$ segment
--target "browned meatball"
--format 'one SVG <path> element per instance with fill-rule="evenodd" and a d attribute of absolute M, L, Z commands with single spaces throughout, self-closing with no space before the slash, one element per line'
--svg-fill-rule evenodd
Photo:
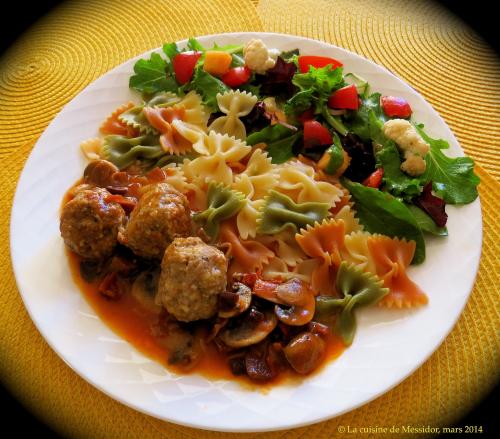
<path fill-rule="evenodd" d="M 124 210 L 118 203 L 105 201 L 110 194 L 107 190 L 99 188 L 80 190 L 63 208 L 60 223 L 60 232 L 67 246 L 73 251 L 85 259 L 93 260 L 102 259 L 110 255 L 117 243 L 117 236 L 119 231 L 123 226 L 126 219 Z"/>
<path fill-rule="evenodd" d="M 168 312 L 181 321 L 192 321 L 212 317 L 217 311 L 218 294 L 226 290 L 227 261 L 223 253 L 214 247 L 206 244 L 199 238 L 195 237 L 188 238 L 178 238 L 168 247 L 162 260 L 158 294 L 158 301 L 166 308 Z"/>
<path fill-rule="evenodd" d="M 191 214 L 188 202 L 185 196 L 167 183 L 159 183 L 146 186 L 137 205 L 130 215 L 130 219 L 124 233 L 119 235 L 119 241 L 130 248 L 136 254 L 144 258 L 161 259 L 166 249 L 175 237 L 188 237 L 192 231 Z"/>

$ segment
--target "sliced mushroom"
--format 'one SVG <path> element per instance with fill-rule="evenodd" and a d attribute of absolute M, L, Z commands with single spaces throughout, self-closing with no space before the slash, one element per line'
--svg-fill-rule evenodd
<path fill-rule="evenodd" d="M 286 358 L 289 363 L 294 370 L 301 374 L 306 374 L 317 368 L 322 361 L 325 353 L 325 343 L 321 336 L 307 332 L 303 332 L 294 337 L 283 350 Z"/>
<path fill-rule="evenodd" d="M 277 293 L 277 289 L 280 283 L 275 281 L 269 281 L 258 279 L 254 282 L 252 293 L 261 298 L 277 304 L 286 304 L 283 300 L 278 297 Z"/>
<path fill-rule="evenodd" d="M 224 318 L 230 318 L 238 315 L 246 311 L 250 305 L 252 297 L 252 290 L 242 283 L 238 282 L 234 282 L 232 286 L 233 292 L 224 292 L 220 294 L 218 299 L 219 303 L 219 307 L 218 316 Z"/>
<path fill-rule="evenodd" d="M 285 305 L 289 305 L 289 308 L 285 309 L 277 305 L 275 307 L 275 313 L 280 321 L 288 325 L 295 326 L 301 326 L 310 322 L 314 316 L 315 308 L 315 300 L 313 291 L 307 283 L 299 279 L 292 279 L 278 286 L 276 290 L 276 295 Z"/>
<path fill-rule="evenodd" d="M 86 182 L 102 188 L 106 188 L 108 186 L 112 186 L 114 182 L 113 175 L 120 170 L 112 163 L 108 161 L 104 160 L 95 160 L 88 164 L 84 171 L 84 181 Z"/>
<path fill-rule="evenodd" d="M 277 324 L 276 316 L 270 311 L 259 312 L 252 307 L 245 316 L 238 326 L 231 328 L 226 328 L 218 335 L 224 344 L 232 348 L 240 348 L 256 344 L 266 338 L 273 330 Z"/>
<path fill-rule="evenodd" d="M 203 357 L 205 349 L 205 345 L 203 341 L 203 337 L 195 331 L 194 333 L 182 328 L 178 325 L 170 324 L 168 335 L 164 340 L 165 345 L 169 353 L 168 356 L 168 363 L 178 367 L 185 371 L 192 369 Z"/>
<path fill-rule="evenodd" d="M 159 276 L 159 270 L 155 270 L 153 271 L 144 271 L 137 277 L 132 286 L 131 294 L 143 308 L 156 314 L 160 314 L 162 307 L 155 303 L 155 297 L 157 293 Z"/>

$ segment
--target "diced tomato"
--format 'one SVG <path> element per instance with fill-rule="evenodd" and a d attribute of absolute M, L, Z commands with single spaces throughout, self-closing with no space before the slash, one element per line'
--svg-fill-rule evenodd
<path fill-rule="evenodd" d="M 329 130 L 317 121 L 313 120 L 309 120 L 304 122 L 304 145 L 306 148 L 318 145 L 331 145 L 333 141 Z"/>
<path fill-rule="evenodd" d="M 201 55 L 201 52 L 191 51 L 180 53 L 173 58 L 173 66 L 176 79 L 179 84 L 185 84 L 191 80 L 194 70 L 196 64 Z"/>
<path fill-rule="evenodd" d="M 382 182 L 382 177 L 383 179 L 384 172 L 383 168 L 378 168 L 370 175 L 363 181 L 363 185 L 373 188 L 379 188 Z"/>
<path fill-rule="evenodd" d="M 314 109 L 312 108 L 310 108 L 304 112 L 298 116 L 297 115 L 297 120 L 302 123 L 306 123 L 305 122 L 313 119 L 314 117 Z"/>
<path fill-rule="evenodd" d="M 331 64 L 332 70 L 343 65 L 340 61 L 329 57 L 315 56 L 299 56 L 298 59 L 299 69 L 301 73 L 306 73 L 309 71 L 309 67 L 312 66 L 316 68 L 321 68 Z"/>
<path fill-rule="evenodd" d="M 328 106 L 331 108 L 340 109 L 344 109 L 357 110 L 359 107 L 359 100 L 356 87 L 354 84 L 352 84 L 335 91 L 328 100 Z"/>
<path fill-rule="evenodd" d="M 246 66 L 242 66 L 240 67 L 236 67 L 229 69 L 230 70 L 221 77 L 222 81 L 227 85 L 234 88 L 246 83 L 250 78 L 251 74 L 251 70 Z"/>
<path fill-rule="evenodd" d="M 412 115 L 412 110 L 408 102 L 404 98 L 391 96 L 381 96 L 381 105 L 384 112 L 388 117 L 408 118 Z"/>

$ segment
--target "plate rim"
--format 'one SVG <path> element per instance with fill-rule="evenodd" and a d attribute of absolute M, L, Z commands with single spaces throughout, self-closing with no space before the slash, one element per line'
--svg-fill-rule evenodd
<path fill-rule="evenodd" d="M 219 427 L 212 425 L 201 425 L 177 420 L 175 417 L 161 416 L 129 401 L 103 387 L 92 378 L 77 369 L 79 364 L 72 364 L 63 351 L 57 348 L 50 337 L 39 323 L 20 286 L 20 269 L 15 258 L 13 249 L 14 245 L 13 238 L 16 226 L 13 220 L 16 208 L 19 204 L 19 192 L 20 184 L 25 178 L 27 165 L 38 145 L 44 138 L 49 130 L 64 111 L 71 107 L 72 103 L 82 94 L 86 92 L 105 76 L 121 69 L 124 65 L 148 56 L 152 53 L 161 53 L 162 45 L 132 57 L 115 66 L 98 77 L 88 84 L 68 101 L 53 118 L 38 138 L 24 163 L 23 168 L 18 178 L 10 212 L 9 237 L 9 245 L 12 267 L 17 287 L 25 308 L 31 320 L 44 340 L 57 355 L 80 377 L 88 383 L 114 400 L 141 413 L 160 420 L 197 429 L 226 432 L 244 433 L 257 432 L 267 432 L 299 428 L 333 419 L 355 410 L 367 404 L 391 391 L 414 373 L 435 353 L 448 337 L 462 315 L 465 307 L 469 300 L 477 278 L 482 253 L 483 237 L 483 223 L 480 196 L 473 203 L 477 203 L 480 216 L 478 235 L 479 247 L 473 264 L 474 268 L 474 275 L 470 283 L 467 287 L 468 292 L 464 298 L 456 317 L 450 321 L 444 335 L 427 350 L 425 355 L 405 373 L 389 386 L 377 393 L 333 414 L 316 417 L 300 422 L 291 422 L 273 427 L 251 428 L 235 428 Z M 323 44 L 329 48 L 345 52 L 350 56 L 358 58 L 397 80 L 405 88 L 409 88 L 429 106 L 431 113 L 432 119 L 436 119 L 445 127 L 447 140 L 454 139 L 459 147 L 460 153 L 464 155 L 464 151 L 454 133 L 444 119 L 424 97 L 421 93 L 383 65 L 377 63 L 355 52 L 323 40 L 290 34 L 270 32 L 225 32 L 194 36 L 200 40 L 229 37 L 239 37 L 244 38 L 264 36 L 279 38 L 292 39 L 300 46 L 300 41 L 306 41 Z M 101 323 L 119 337 L 124 339 L 100 318 Z M 181 48 L 187 43 L 188 39 L 184 39 L 176 42 Z M 146 356 L 132 344 L 126 342 L 141 355 Z M 84 299 L 92 309 L 94 308 Z"/>

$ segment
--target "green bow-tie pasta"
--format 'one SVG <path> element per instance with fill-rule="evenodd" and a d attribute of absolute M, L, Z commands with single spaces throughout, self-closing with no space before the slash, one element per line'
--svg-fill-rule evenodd
<path fill-rule="evenodd" d="M 158 136 L 150 135 L 145 135 L 133 138 L 129 138 L 121 135 L 107 135 L 104 139 L 101 151 L 103 158 L 115 164 L 120 170 L 126 168 L 131 165 L 137 160 L 145 160 L 148 167 L 154 166 L 160 158 L 166 154 L 159 143 Z"/>
<path fill-rule="evenodd" d="M 265 203 L 261 209 L 257 223 L 257 232 L 260 234 L 277 234 L 287 229 L 295 232 L 308 225 L 312 225 L 316 222 L 320 222 L 327 217 L 330 206 L 326 203 L 312 202 L 296 203 L 289 197 L 276 191 L 271 190 L 265 200 Z"/>
<path fill-rule="evenodd" d="M 336 289 L 343 296 L 340 298 L 329 296 L 318 296 L 316 299 L 316 312 L 314 318 L 321 321 L 328 321 L 335 314 L 340 313 L 336 321 L 336 330 L 341 336 L 347 347 L 352 343 L 356 329 L 356 321 L 354 313 L 354 309 L 360 307 L 369 306 L 376 303 L 386 295 L 388 294 L 389 290 L 383 287 L 383 282 L 374 275 L 363 271 L 352 264 L 343 261 L 341 264 L 337 273 L 336 284 Z"/>
<path fill-rule="evenodd" d="M 205 231 L 212 239 L 216 238 L 219 232 L 220 222 L 233 216 L 243 208 L 246 202 L 245 195 L 240 192 L 231 189 L 221 184 L 212 183 L 209 184 L 207 195 L 207 208 L 194 216 L 194 220 L 202 224 Z"/>

